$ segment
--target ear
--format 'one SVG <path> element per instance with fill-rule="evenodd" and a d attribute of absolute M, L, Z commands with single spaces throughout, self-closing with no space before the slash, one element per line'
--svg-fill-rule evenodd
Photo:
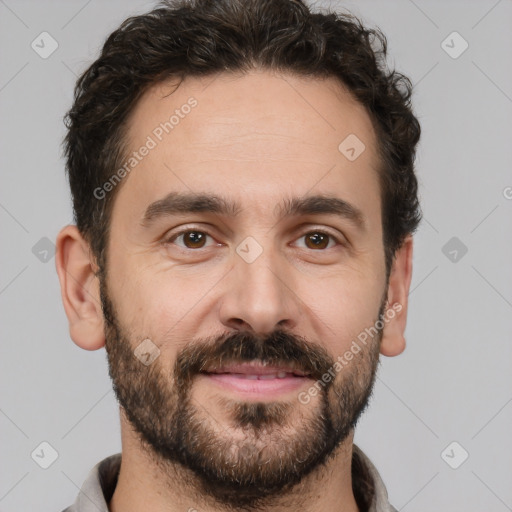
<path fill-rule="evenodd" d="M 381 342 L 381 354 L 388 356 L 394 356 L 398 355 L 404 351 L 406 344 L 404 333 L 406 326 L 408 303 L 408 297 L 412 274 L 413 241 L 412 236 L 408 236 L 400 248 L 396 252 L 389 279 L 387 299 L 388 301 L 388 311 L 385 315 L 389 319 L 385 325 Z"/>
<path fill-rule="evenodd" d="M 70 335 L 74 342 L 80 347 L 87 350 L 96 350 L 104 346 L 105 342 L 104 333 L 104 324 L 99 289 L 99 281 L 95 273 L 97 267 L 88 244 L 81 235 L 77 227 L 73 225 L 68 225 L 59 232 L 56 243 L 56 267 L 60 282 L 62 300 L 69 324 Z"/>

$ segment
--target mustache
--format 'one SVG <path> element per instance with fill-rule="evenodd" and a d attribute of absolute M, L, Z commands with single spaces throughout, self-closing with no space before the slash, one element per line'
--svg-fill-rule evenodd
<path fill-rule="evenodd" d="M 307 373 L 309 377 L 318 380 L 334 365 L 335 361 L 325 349 L 317 344 L 312 343 L 300 336 L 294 335 L 282 330 L 276 330 L 268 335 L 261 336 L 248 331 L 239 331 L 232 334 L 219 336 L 210 340 L 195 342 L 183 348 L 177 356 L 174 367 L 174 372 L 177 384 L 186 386 L 194 376 L 200 373 L 229 364 L 244 363 L 256 360 L 264 365 L 273 366 L 281 366 Z"/>

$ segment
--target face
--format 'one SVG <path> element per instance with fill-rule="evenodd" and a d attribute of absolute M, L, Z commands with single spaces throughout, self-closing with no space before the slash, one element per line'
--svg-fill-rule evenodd
<path fill-rule="evenodd" d="M 333 80 L 306 79 L 257 71 L 244 76 L 224 75 L 206 79 L 188 79 L 176 89 L 167 84 L 152 87 L 140 100 L 129 119 L 128 140 L 132 151 L 139 150 L 136 163 L 119 186 L 112 213 L 106 275 L 101 284 L 106 344 L 114 387 L 126 415 L 156 461 L 184 466 L 196 474 L 206 494 L 233 506 L 246 506 L 271 497 L 326 463 L 350 433 L 370 394 L 378 359 L 381 330 L 347 361 L 345 355 L 361 332 L 375 324 L 384 311 L 387 286 L 382 238 L 382 223 L 375 133 L 367 113 Z M 353 133 L 366 147 L 355 160 L 340 152 L 338 145 Z"/>

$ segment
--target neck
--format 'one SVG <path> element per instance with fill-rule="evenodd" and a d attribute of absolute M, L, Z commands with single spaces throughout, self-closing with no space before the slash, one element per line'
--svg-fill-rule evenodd
<path fill-rule="evenodd" d="M 117 485 L 109 505 L 109 512 L 195 512 L 233 512 L 231 508 L 215 501 L 200 492 L 200 482 L 192 471 L 172 462 L 159 460 L 154 454 L 141 440 L 121 412 L 122 460 Z M 269 512 L 286 512 L 299 509 L 303 512 L 358 512 L 352 488 L 351 466 L 352 456 L 353 438 L 351 434 L 338 448 L 336 452 L 325 465 L 314 471 L 287 492 L 271 498 L 263 505 L 254 510 Z"/>

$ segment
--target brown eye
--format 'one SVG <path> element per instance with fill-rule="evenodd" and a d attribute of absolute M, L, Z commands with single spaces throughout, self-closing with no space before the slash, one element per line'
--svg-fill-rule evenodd
<path fill-rule="evenodd" d="M 205 247 L 206 241 L 209 235 L 205 232 L 192 230 L 184 231 L 174 236 L 170 241 L 174 243 L 179 240 L 182 239 L 181 243 L 175 244 L 180 247 L 190 249 L 199 249 Z"/>
<path fill-rule="evenodd" d="M 304 234 L 306 246 L 311 249 L 324 249 L 328 246 L 331 236 L 327 234 L 320 232 L 313 232 L 305 235 Z"/>
<path fill-rule="evenodd" d="M 206 240 L 206 236 L 204 233 L 196 231 L 188 231 L 183 236 L 183 240 L 186 247 L 191 248 L 200 248 L 204 246 Z"/>

